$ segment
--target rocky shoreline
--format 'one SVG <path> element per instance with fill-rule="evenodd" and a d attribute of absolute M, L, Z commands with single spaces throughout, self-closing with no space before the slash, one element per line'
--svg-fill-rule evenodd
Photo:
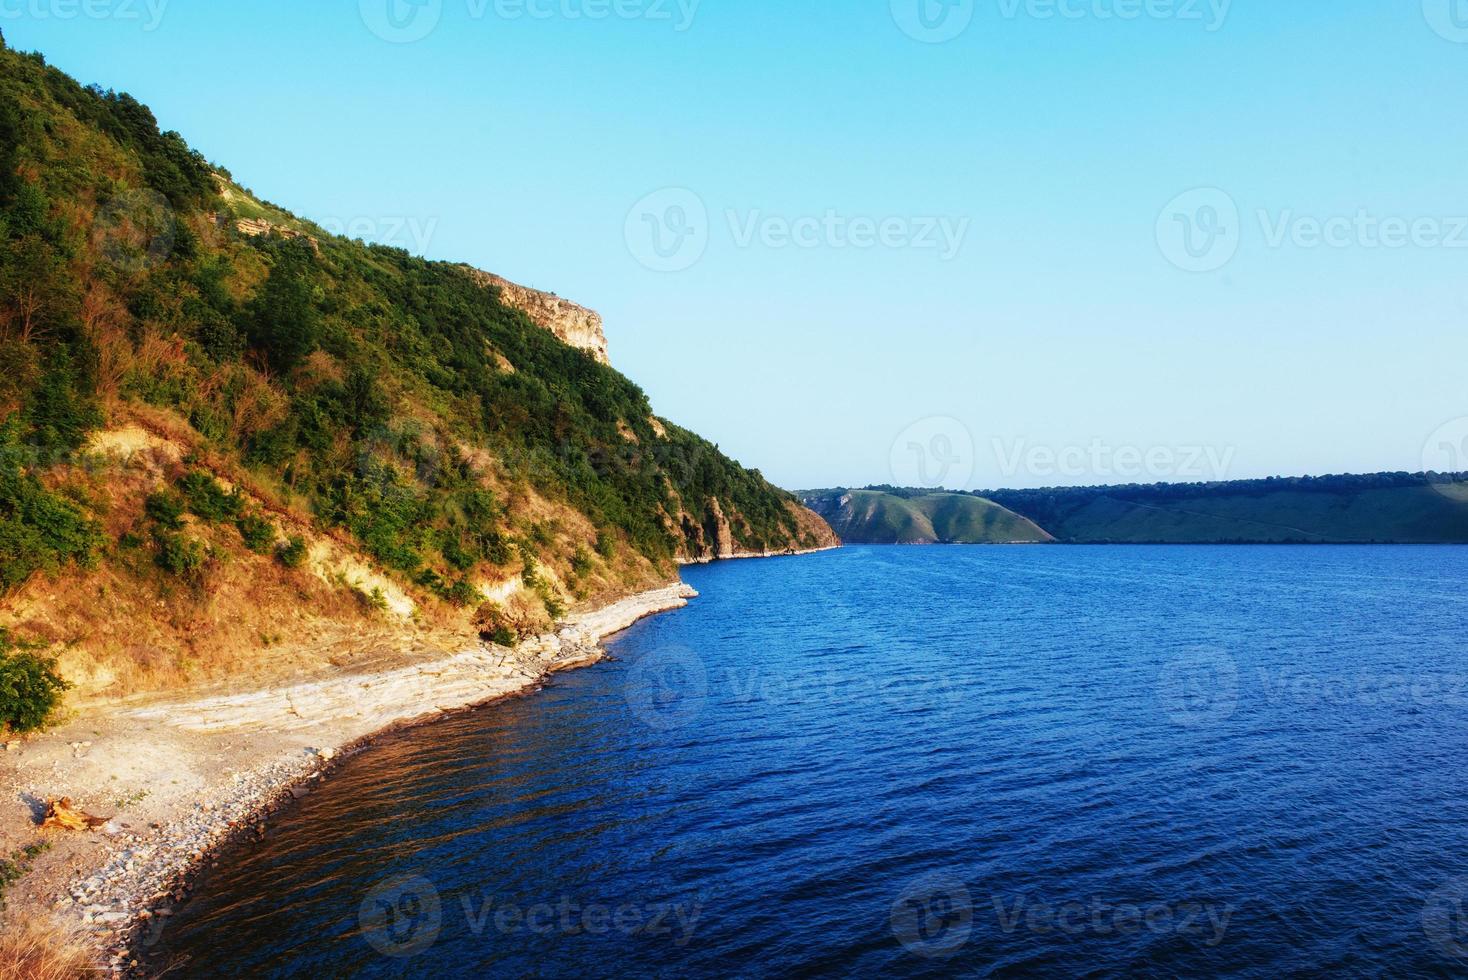
<path fill-rule="evenodd" d="M 648 616 L 686 606 L 698 593 L 679 583 L 633 596 L 569 619 L 557 632 L 528 641 L 515 650 L 484 646 L 383 671 L 345 675 L 241 694 L 121 705 L 72 722 L 32 742 L 9 746 L 0 763 L 34 818 L 44 799 L 68 796 L 104 815 L 114 803 L 117 814 L 95 834 L 49 838 L 59 851 L 25 881 L 34 902 L 49 904 L 62 920 L 76 923 L 103 953 L 103 969 L 122 976 L 138 971 L 145 952 L 159 941 L 176 904 L 188 899 L 192 874 L 211 863 L 216 850 L 233 841 L 263 837 L 271 815 L 329 779 L 332 766 L 384 733 L 536 689 L 550 674 L 593 664 L 604 658 L 601 641 Z"/>
<path fill-rule="evenodd" d="M 747 551 L 737 551 L 691 559 L 687 558 L 679 558 L 679 564 L 684 566 L 713 564 L 718 561 L 756 559 L 803 556 L 838 550 L 844 546 L 840 543 L 818 547 L 805 549 L 790 548 L 785 550 L 757 552 Z"/>

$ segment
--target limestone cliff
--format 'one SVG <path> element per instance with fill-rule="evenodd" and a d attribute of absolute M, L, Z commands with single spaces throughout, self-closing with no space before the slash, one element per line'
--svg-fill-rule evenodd
<path fill-rule="evenodd" d="M 502 277 L 467 266 L 462 266 L 475 281 L 485 287 L 497 289 L 503 302 L 526 313 L 533 322 L 547 330 L 567 344 L 586 351 L 602 364 L 610 364 L 608 348 L 601 316 L 593 311 L 555 295 L 521 286 Z"/>
<path fill-rule="evenodd" d="M 780 541 L 762 541 L 753 535 L 743 514 L 736 510 L 730 510 L 715 496 L 707 502 L 705 521 L 701 523 L 685 510 L 678 515 L 679 530 L 687 545 L 677 557 L 681 564 L 699 564 L 722 560 L 800 554 L 840 548 L 841 542 L 824 518 L 794 500 L 787 501 L 787 530 Z"/>

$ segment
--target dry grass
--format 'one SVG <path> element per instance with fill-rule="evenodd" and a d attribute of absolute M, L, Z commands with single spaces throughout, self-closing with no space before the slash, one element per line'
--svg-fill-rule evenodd
<path fill-rule="evenodd" d="M 64 980 L 97 975 L 99 970 L 92 950 L 78 931 L 65 927 L 52 920 L 35 917 L 17 923 L 8 921 L 0 936 L 0 980 Z"/>

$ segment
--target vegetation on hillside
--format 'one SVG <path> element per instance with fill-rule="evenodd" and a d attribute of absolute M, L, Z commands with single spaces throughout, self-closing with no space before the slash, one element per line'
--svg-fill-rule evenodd
<path fill-rule="evenodd" d="M 12 591 L 34 575 L 149 552 L 156 566 L 184 580 L 207 573 L 212 552 L 193 526 L 236 528 L 241 547 L 299 565 L 306 548 L 240 495 L 219 489 L 200 463 L 246 475 L 263 498 L 309 513 L 322 531 L 344 534 L 391 575 L 449 604 L 474 604 L 476 576 L 558 558 L 573 578 L 628 552 L 666 576 L 679 553 L 697 553 L 719 500 L 740 545 L 756 550 L 800 543 L 790 497 L 685 429 L 657 426 L 645 393 L 619 373 L 553 337 L 453 265 L 426 261 L 399 250 L 334 237 L 252 197 L 125 94 L 79 85 L 37 55 L 9 51 L 0 40 L 0 586 Z M 150 503 L 140 523 L 115 536 L 104 533 L 106 505 L 75 472 L 90 433 L 140 408 L 180 421 L 198 441 L 189 472 Z M 512 518 L 507 498 L 528 492 L 585 516 L 592 531 L 575 541 Z M 245 235 L 235 220 L 265 215 L 280 228 L 268 234 Z"/>
<path fill-rule="evenodd" d="M 1050 537 L 1028 520 L 994 503 L 970 495 L 921 491 L 890 493 L 875 489 L 851 491 L 812 491 L 804 495 L 805 503 L 827 520 L 843 541 L 850 543 L 893 544 L 948 544 L 1035 543 L 1048 541 Z"/>
<path fill-rule="evenodd" d="M 1060 540 L 1081 543 L 1443 543 L 1468 542 L 1468 486 L 1441 475 L 1397 472 L 1362 475 L 1336 475 L 1207 483 L 1107 486 L 1026 490 L 982 491 L 982 495 L 1034 520 Z"/>
<path fill-rule="evenodd" d="M 1468 543 L 1468 486 L 1458 474 L 1380 473 L 1202 483 L 1074 487 L 936 494 L 929 489 L 873 486 L 861 491 L 826 490 L 806 492 L 805 500 L 828 519 L 848 543 L 887 543 L 926 539 L 922 518 L 931 500 L 959 498 L 1003 508 L 1064 543 Z M 849 494 L 857 504 L 841 510 L 832 503 Z M 945 540 L 942 520 L 934 522 L 939 540 Z"/>
<path fill-rule="evenodd" d="M 8 731 L 24 733 L 40 729 L 55 709 L 68 685 L 57 673 L 54 662 L 13 641 L 6 630 L 0 628 L 0 736 Z"/>

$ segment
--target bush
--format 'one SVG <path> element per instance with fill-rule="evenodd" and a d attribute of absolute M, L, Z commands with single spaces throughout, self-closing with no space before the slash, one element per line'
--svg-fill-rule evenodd
<path fill-rule="evenodd" d="M 460 579 L 445 591 L 444 598 L 455 606 L 466 607 L 483 601 L 483 596 L 478 589 L 469 583 L 467 579 Z"/>
<path fill-rule="evenodd" d="M 537 595 L 521 592 L 512 596 L 503 604 L 492 601 L 483 602 L 476 611 L 473 622 L 482 639 L 499 645 L 513 648 L 523 640 L 548 631 L 552 623 Z"/>
<path fill-rule="evenodd" d="M 284 543 L 278 546 L 276 550 L 276 559 L 285 567 L 289 569 L 298 569 L 304 564 L 307 556 L 307 549 L 304 539 L 299 535 L 293 535 Z"/>
<path fill-rule="evenodd" d="M 58 572 L 69 560 L 85 566 L 91 565 L 102 542 L 101 531 L 75 503 L 44 488 L 34 475 L 21 469 L 20 461 L 24 454 L 11 426 L 6 426 L 0 433 L 0 587 L 6 590 L 18 587 L 37 571 Z"/>
<path fill-rule="evenodd" d="M 369 591 L 358 585 L 350 585 L 350 589 L 364 609 L 376 613 L 386 613 L 389 607 L 385 594 L 380 587 L 374 587 Z"/>
<path fill-rule="evenodd" d="M 41 728 L 60 702 L 62 695 L 71 686 L 55 671 L 55 660 L 44 659 L 13 643 L 8 632 L 0 628 L 0 728 L 7 728 L 16 732 L 28 732 Z"/>
<path fill-rule="evenodd" d="M 165 530 L 178 530 L 183 526 L 184 502 L 175 494 L 169 491 L 160 491 L 149 495 L 145 502 L 145 514 Z"/>
<path fill-rule="evenodd" d="M 239 517 L 236 521 L 236 526 L 246 547 L 251 551 L 260 554 L 268 553 L 275 539 L 275 530 L 270 522 L 254 514 Z"/>
<path fill-rule="evenodd" d="M 179 486 L 190 512 L 210 523 L 219 523 L 239 515 L 244 504 L 238 494 L 226 492 L 212 476 L 202 471 L 193 471 L 179 481 Z"/>
<path fill-rule="evenodd" d="M 156 562 L 163 569 L 174 575 L 185 578 L 196 578 L 202 570 L 207 559 L 205 548 L 201 542 L 173 532 L 160 532 L 155 535 L 155 541 L 158 547 Z"/>

